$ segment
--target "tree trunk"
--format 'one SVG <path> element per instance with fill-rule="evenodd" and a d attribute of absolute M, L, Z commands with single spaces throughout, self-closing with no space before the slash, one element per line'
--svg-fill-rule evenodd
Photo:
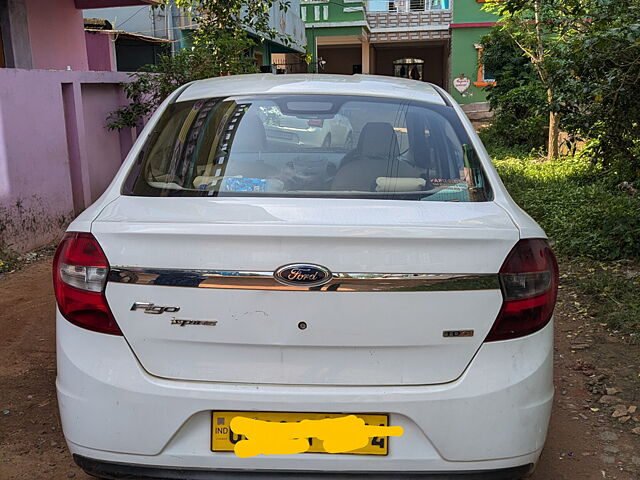
<path fill-rule="evenodd" d="M 551 160 L 559 157 L 559 129 L 558 114 L 554 112 L 550 112 L 549 119 L 548 151 L 547 159 Z"/>
<path fill-rule="evenodd" d="M 548 148 L 547 160 L 551 160 L 559 157 L 559 122 L 558 115 L 555 111 L 550 111 L 549 116 Z M 552 109 L 554 98 L 553 91 L 549 88 L 547 91 L 548 103 Z"/>

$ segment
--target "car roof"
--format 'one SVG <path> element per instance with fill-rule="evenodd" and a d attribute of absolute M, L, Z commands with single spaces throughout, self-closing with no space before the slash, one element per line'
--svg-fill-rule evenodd
<path fill-rule="evenodd" d="M 392 98 L 421 101 L 445 106 L 445 102 L 433 85 L 425 82 L 385 76 L 365 75 L 303 74 L 248 74 L 220 77 L 196 81 L 189 85 L 177 98 L 177 102 L 215 97 L 224 97 L 240 95 L 275 94 L 316 94 L 353 95 Z"/>

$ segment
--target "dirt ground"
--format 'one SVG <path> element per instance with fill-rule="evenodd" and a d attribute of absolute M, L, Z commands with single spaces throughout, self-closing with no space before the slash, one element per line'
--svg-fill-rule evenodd
<path fill-rule="evenodd" d="M 534 480 L 590 480 L 603 479 L 640 480 L 640 435 L 631 432 L 640 426 L 640 346 L 625 345 L 614 335 L 607 333 L 596 319 L 589 318 L 583 305 L 590 300 L 581 298 L 566 288 L 561 288 L 556 317 L 556 394 L 550 432 Z M 50 258 L 0 278 L 0 431 L 0 480 L 89 479 L 74 464 L 66 448 L 58 417 L 54 383 L 56 370 L 55 358 L 54 304 L 50 278 Z M 620 405 L 639 407 L 635 414 L 627 415 Z M 609 387 L 609 397 L 602 398 Z"/>

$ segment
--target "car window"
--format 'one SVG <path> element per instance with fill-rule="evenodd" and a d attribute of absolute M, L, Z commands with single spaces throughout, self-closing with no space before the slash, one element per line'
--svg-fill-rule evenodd
<path fill-rule="evenodd" d="M 248 97 L 210 98 L 172 104 L 166 109 L 125 182 L 122 194 L 149 196 L 255 196 L 355 198 L 368 198 L 425 201 L 484 201 L 490 199 L 491 192 L 470 140 L 452 107 L 409 101 L 353 96 L 309 95 L 260 96 Z"/>

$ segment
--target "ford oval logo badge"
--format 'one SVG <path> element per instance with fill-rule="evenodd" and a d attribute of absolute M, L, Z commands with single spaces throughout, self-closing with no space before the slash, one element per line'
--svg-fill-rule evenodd
<path fill-rule="evenodd" d="M 318 265 L 308 264 L 289 264 L 281 267 L 276 270 L 273 277 L 279 282 L 283 284 L 292 286 L 309 287 L 321 286 L 329 282 L 332 278 L 331 272 L 326 268 Z"/>

